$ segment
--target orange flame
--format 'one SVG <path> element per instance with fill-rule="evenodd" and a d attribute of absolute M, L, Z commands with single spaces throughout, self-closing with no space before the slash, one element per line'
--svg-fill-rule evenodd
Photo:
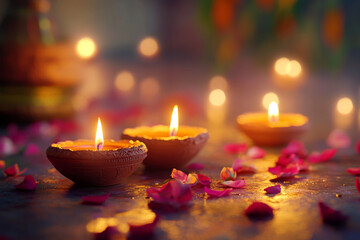
<path fill-rule="evenodd" d="M 176 136 L 178 129 L 179 125 L 178 116 L 178 107 L 176 104 L 173 109 L 171 120 L 170 127 L 169 135 L 172 136 Z"/>
<path fill-rule="evenodd" d="M 103 133 L 101 123 L 100 118 L 98 118 L 98 122 L 96 135 L 95 142 L 95 149 L 99 151 L 100 149 L 101 151 L 104 145 Z"/>
<path fill-rule="evenodd" d="M 277 103 L 274 101 L 272 101 L 269 106 L 268 109 L 268 121 L 271 122 L 278 122 L 279 120 L 279 111 Z"/>

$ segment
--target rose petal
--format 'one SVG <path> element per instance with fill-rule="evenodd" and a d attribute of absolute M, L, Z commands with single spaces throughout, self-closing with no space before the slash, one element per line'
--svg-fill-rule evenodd
<path fill-rule="evenodd" d="M 242 159 L 236 159 L 233 163 L 232 167 L 234 171 L 236 171 L 237 174 L 244 174 L 255 173 L 256 171 L 256 169 L 252 166 L 243 165 L 242 163 Z"/>
<path fill-rule="evenodd" d="M 286 155 L 280 155 L 276 163 L 276 165 L 281 165 L 279 166 L 285 167 L 290 164 L 296 162 L 300 159 L 298 155 L 294 153 Z"/>
<path fill-rule="evenodd" d="M 256 146 L 254 146 L 250 148 L 247 153 L 247 156 L 252 159 L 259 159 L 265 157 L 266 153 L 266 151 Z"/>
<path fill-rule="evenodd" d="M 34 176 L 28 175 L 27 175 L 21 183 L 15 186 L 16 189 L 21 190 L 35 190 L 37 185 L 33 177 Z"/>
<path fill-rule="evenodd" d="M 229 180 L 235 180 L 236 178 L 236 172 L 230 167 L 225 167 L 221 170 L 220 177 L 221 179 L 226 181 Z"/>
<path fill-rule="evenodd" d="M 187 168 L 187 169 L 197 171 L 197 170 L 201 170 L 204 169 L 204 165 L 200 163 L 192 163 L 188 165 Z"/>
<path fill-rule="evenodd" d="M 10 138 L 6 137 L 0 137 L 0 156 L 6 155 L 10 155 L 16 153 L 16 148 L 13 142 Z"/>
<path fill-rule="evenodd" d="M 198 180 L 200 184 L 205 185 L 210 185 L 211 181 L 210 178 L 206 176 L 201 174 L 197 174 L 197 180 Z"/>
<path fill-rule="evenodd" d="M 27 144 L 29 145 L 27 146 L 25 151 L 24 154 L 26 156 L 36 155 L 40 153 L 40 149 L 39 148 L 36 144 L 30 143 L 31 144 Z"/>
<path fill-rule="evenodd" d="M 292 154 L 296 154 L 297 155 L 301 158 L 306 158 L 307 154 L 307 151 L 304 144 L 303 143 L 299 141 L 293 140 L 287 146 L 281 150 L 281 155 L 284 156 L 288 156 Z"/>
<path fill-rule="evenodd" d="M 360 181 L 359 177 L 356 177 L 355 179 L 355 183 L 356 187 L 360 194 Z"/>
<path fill-rule="evenodd" d="M 327 149 L 321 152 L 322 153 L 315 152 L 311 153 L 308 159 L 308 162 L 311 163 L 319 163 L 328 161 L 334 157 L 337 152 L 337 149 L 333 148 L 331 149 Z"/>
<path fill-rule="evenodd" d="M 355 146 L 355 148 L 358 154 L 360 154 L 360 140 L 358 141 L 357 142 Z"/>
<path fill-rule="evenodd" d="M 224 151 L 230 154 L 234 154 L 243 153 L 245 152 L 247 148 L 247 144 L 245 143 L 229 143 L 231 144 L 226 144 L 223 149 L 224 149 Z"/>
<path fill-rule="evenodd" d="M 321 216 L 322 216 L 323 222 L 332 225 L 341 225 L 345 224 L 347 220 L 347 216 L 346 216 L 339 211 L 335 210 L 327 205 L 323 202 L 319 202 L 319 204 L 318 204 Z"/>
<path fill-rule="evenodd" d="M 181 171 L 182 170 L 178 170 L 174 168 L 173 169 L 171 175 L 171 177 L 180 181 L 184 183 L 187 181 L 187 174 Z"/>
<path fill-rule="evenodd" d="M 235 160 L 232 165 L 233 170 L 237 171 L 238 169 L 242 167 L 242 162 L 243 160 L 239 158 Z"/>
<path fill-rule="evenodd" d="M 273 174 L 277 176 L 277 178 L 287 178 L 292 177 L 299 173 L 300 169 L 298 165 L 294 165 L 296 166 L 289 166 L 285 168 L 283 168 L 280 166 L 272 167 L 268 168 L 268 171 Z"/>
<path fill-rule="evenodd" d="M 5 165 L 6 167 L 5 161 L 1 160 L 0 161 L 0 169 L 5 168 Z"/>
<path fill-rule="evenodd" d="M 103 195 L 84 196 L 81 197 L 83 203 L 88 204 L 100 205 L 102 204 L 109 198 L 110 194 L 110 193 Z"/>
<path fill-rule="evenodd" d="M 253 218 L 272 217 L 273 215 L 273 208 L 266 204 L 261 202 L 253 202 L 245 211 L 245 213 L 248 217 Z"/>
<path fill-rule="evenodd" d="M 353 175 L 360 175 L 360 167 L 358 168 L 350 168 L 346 169 L 347 172 Z"/>
<path fill-rule="evenodd" d="M 266 191 L 266 193 L 271 194 L 276 194 L 281 192 L 281 187 L 279 184 L 277 185 L 265 188 L 264 191 Z"/>
<path fill-rule="evenodd" d="M 188 174 L 185 184 L 194 185 L 197 183 L 197 178 L 196 174 L 191 173 L 189 174 Z"/>
<path fill-rule="evenodd" d="M 350 138 L 344 131 L 338 129 L 334 129 L 329 135 L 327 139 L 327 145 L 334 148 L 346 148 L 350 147 L 351 143 L 351 139 Z"/>
<path fill-rule="evenodd" d="M 220 197 L 227 196 L 232 192 L 232 188 L 230 188 L 220 191 L 222 190 L 213 190 L 209 188 L 205 187 L 204 188 L 205 193 L 212 197 Z"/>
<path fill-rule="evenodd" d="M 27 171 L 27 169 L 25 169 L 20 172 L 18 165 L 19 164 L 15 164 L 11 166 L 4 170 L 4 172 L 5 176 L 9 177 L 14 176 L 18 176 Z"/>
<path fill-rule="evenodd" d="M 221 182 L 221 184 L 227 187 L 236 188 L 242 188 L 247 185 L 246 184 L 245 180 L 237 180 L 233 181 L 229 180 L 231 181 L 225 181 Z"/>

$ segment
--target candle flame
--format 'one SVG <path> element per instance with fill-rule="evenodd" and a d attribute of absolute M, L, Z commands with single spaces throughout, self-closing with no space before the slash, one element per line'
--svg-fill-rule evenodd
<path fill-rule="evenodd" d="M 100 149 L 101 151 L 104 145 L 103 133 L 101 123 L 100 118 L 98 118 L 98 122 L 96 135 L 95 142 L 95 149 L 99 151 Z"/>
<path fill-rule="evenodd" d="M 176 136 L 178 129 L 179 125 L 178 120 L 178 107 L 176 104 L 173 109 L 171 120 L 170 127 L 169 135 L 172 136 Z"/>
<path fill-rule="evenodd" d="M 268 109 L 268 121 L 271 122 L 278 122 L 279 120 L 279 111 L 277 103 L 274 101 L 272 101 L 269 106 Z"/>

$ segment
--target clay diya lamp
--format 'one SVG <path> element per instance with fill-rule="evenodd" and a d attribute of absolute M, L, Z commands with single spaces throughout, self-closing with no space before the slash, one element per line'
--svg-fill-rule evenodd
<path fill-rule="evenodd" d="M 163 169 L 180 168 L 187 164 L 190 160 L 196 156 L 206 143 L 209 137 L 208 131 L 206 129 L 198 127 L 182 126 L 179 127 L 178 120 L 178 109 L 175 105 L 173 112 L 170 126 L 161 125 L 151 126 L 153 127 L 142 126 L 134 128 L 128 128 L 123 131 L 121 135 L 122 139 L 137 140 L 145 143 L 148 149 L 148 154 L 144 162 L 145 166 L 149 169 Z"/>
<path fill-rule="evenodd" d="M 308 129 L 308 118 L 305 116 L 300 114 L 284 113 L 279 114 L 278 106 L 277 106 L 276 102 L 272 102 L 269 106 L 268 110 L 268 114 L 262 113 L 248 113 L 237 116 L 237 124 L 239 129 L 254 142 L 254 144 L 261 146 L 280 146 L 285 145 L 291 141 L 291 140 L 300 138 Z"/>
<path fill-rule="evenodd" d="M 78 184 L 94 186 L 106 186 L 118 184 L 125 178 L 129 176 L 138 168 L 145 158 L 147 154 L 147 149 L 144 143 L 138 141 L 126 140 L 121 140 L 117 141 L 111 140 L 103 140 L 100 120 L 99 118 L 95 143 L 90 140 L 86 140 L 66 141 L 54 143 L 47 149 L 46 153 L 49 160 L 58 171 L 63 175 Z"/>

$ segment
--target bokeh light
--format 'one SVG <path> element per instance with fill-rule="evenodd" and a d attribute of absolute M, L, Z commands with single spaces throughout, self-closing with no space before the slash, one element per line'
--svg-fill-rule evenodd
<path fill-rule="evenodd" d="M 77 54 L 82 58 L 88 59 L 94 56 L 96 52 L 96 45 L 94 41 L 90 38 L 88 37 L 84 37 L 78 41 L 76 48 Z"/>
<path fill-rule="evenodd" d="M 345 115 L 350 114 L 353 110 L 353 103 L 351 99 L 347 97 L 345 97 L 340 99 L 339 99 L 337 103 L 337 111 L 341 114 Z"/>
<path fill-rule="evenodd" d="M 114 83 L 116 88 L 120 91 L 125 92 L 127 92 L 133 89 L 135 85 L 135 81 L 134 77 L 130 72 L 126 71 L 123 71 L 117 74 L 117 75 Z"/>
<path fill-rule="evenodd" d="M 144 56 L 147 57 L 152 57 L 156 55 L 159 51 L 159 45 L 156 39 L 152 37 L 146 37 L 140 41 L 138 48 L 139 53 Z"/>
<path fill-rule="evenodd" d="M 286 75 L 287 73 L 287 67 L 289 63 L 290 62 L 288 58 L 282 57 L 283 58 L 279 58 L 275 63 L 275 64 L 274 68 L 277 73 L 281 75 Z"/>
<path fill-rule="evenodd" d="M 286 75 L 291 77 L 294 78 L 300 75 L 300 74 L 302 70 L 301 64 L 297 61 L 295 60 L 291 60 L 291 62 L 288 58 L 282 57 L 284 58 L 279 58 L 275 63 L 274 68 L 276 72 L 280 75 L 286 76 Z"/>
<path fill-rule="evenodd" d="M 299 62 L 295 60 L 291 60 L 288 64 L 289 67 L 286 68 L 287 72 L 287 74 L 291 77 L 295 78 L 295 77 L 299 76 L 302 70 L 301 66 Z"/>
<path fill-rule="evenodd" d="M 146 101 L 150 101 L 157 97 L 159 97 L 158 96 L 160 92 L 160 85 L 158 81 L 154 78 L 147 78 L 143 80 L 142 80 L 140 84 L 140 92 L 142 99 Z"/>
<path fill-rule="evenodd" d="M 209 87 L 211 90 L 214 89 L 218 89 L 227 90 L 228 88 L 228 83 L 226 79 L 225 78 L 225 77 L 218 75 L 215 76 L 211 78 L 209 83 Z"/>
<path fill-rule="evenodd" d="M 270 92 L 266 94 L 265 94 L 263 98 L 262 103 L 265 109 L 269 109 L 268 108 L 271 102 L 277 102 L 275 103 L 279 104 L 279 99 L 277 95 L 278 94 L 272 93 L 274 92 Z"/>
<path fill-rule="evenodd" d="M 214 89 L 216 90 L 211 91 L 209 96 L 209 100 L 211 104 L 216 106 L 220 106 L 224 104 L 226 100 L 226 96 L 223 90 L 219 89 Z"/>

